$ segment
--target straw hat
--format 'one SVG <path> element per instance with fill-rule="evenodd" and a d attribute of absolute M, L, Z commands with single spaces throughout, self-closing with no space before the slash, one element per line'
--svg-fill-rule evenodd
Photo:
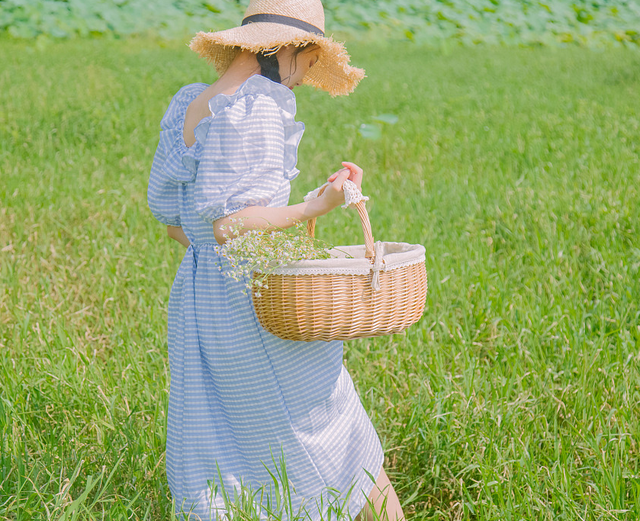
<path fill-rule="evenodd" d="M 189 47 L 214 65 L 220 76 L 226 71 L 237 54 L 243 49 L 256 53 L 267 50 L 274 52 L 287 45 L 300 46 L 310 42 L 317 44 L 321 50 L 318 62 L 314 65 L 304 77 L 303 82 L 329 92 L 333 96 L 350 94 L 364 76 L 364 70 L 349 65 L 350 58 L 343 44 L 324 35 L 324 10 L 320 0 L 251 0 L 243 19 L 241 26 L 218 32 L 198 32 L 191 42 Z"/>

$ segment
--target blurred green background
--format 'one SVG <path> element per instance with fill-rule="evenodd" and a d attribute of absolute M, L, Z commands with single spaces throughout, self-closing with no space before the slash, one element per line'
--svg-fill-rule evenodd
<path fill-rule="evenodd" d="M 291 202 L 298 202 L 347 159 L 365 167 L 365 191 L 375 239 L 425 244 L 430 287 L 424 318 L 404 334 L 345 343 L 345 362 L 385 447 L 386 467 L 411 520 L 640 520 L 640 55 L 637 44 L 638 4 L 621 0 L 593 2 L 420 1 L 341 2 L 327 1 L 327 30 L 345 37 L 354 65 L 365 67 L 368 76 L 350 97 L 334 98 L 309 88 L 296 89 L 298 116 L 306 125 Z M 244 7 L 236 2 L 109 2 L 0 0 L 0 213 L 0 520 L 173 519 L 164 467 L 168 381 L 166 312 L 169 288 L 185 249 L 167 238 L 165 227 L 154 221 L 146 205 L 146 185 L 162 116 L 173 94 L 186 83 L 216 81 L 214 71 L 185 46 L 193 31 L 237 25 Z M 339 210 L 318 220 L 318 236 L 337 245 L 363 242 L 356 216 Z"/>
<path fill-rule="evenodd" d="M 438 44 L 444 39 L 468 45 L 481 43 L 517 45 L 559 45 L 569 43 L 596 47 L 628 45 L 637 45 L 640 41 L 640 4 L 633 0 L 379 0 L 324 0 L 327 32 L 362 38 L 390 38 L 425 43 Z M 80 36 L 99 36 L 122 37 L 130 35 L 156 34 L 166 38 L 181 37 L 198 30 L 218 30 L 236 26 L 249 0 L 0 0 L 0 32 L 16 38 L 64 38 Z"/>

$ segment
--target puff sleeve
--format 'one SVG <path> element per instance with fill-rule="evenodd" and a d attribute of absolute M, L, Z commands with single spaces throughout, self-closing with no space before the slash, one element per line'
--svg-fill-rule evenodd
<path fill-rule="evenodd" d="M 197 147 L 187 147 L 183 140 L 184 117 L 187 107 L 196 96 L 206 88 L 207 84 L 192 84 L 184 87 L 173 97 L 161 122 L 161 129 L 159 143 L 155 153 L 149 179 L 147 194 L 148 205 L 152 213 L 157 220 L 167 225 L 180 226 L 180 197 L 181 185 L 194 181 L 196 170 L 196 164 L 193 157 Z"/>
<path fill-rule="evenodd" d="M 202 219 L 210 223 L 250 206 L 268 206 L 276 196 L 299 172 L 296 168 L 287 168 L 287 143 L 290 132 L 283 119 L 282 108 L 273 97 L 255 90 L 246 89 L 234 101 L 224 97 L 213 99 L 210 108 L 214 116 L 209 127 L 199 163 L 194 192 L 195 210 Z M 296 144 L 302 133 L 301 128 L 297 127 Z M 215 106 L 222 103 L 227 106 Z"/>

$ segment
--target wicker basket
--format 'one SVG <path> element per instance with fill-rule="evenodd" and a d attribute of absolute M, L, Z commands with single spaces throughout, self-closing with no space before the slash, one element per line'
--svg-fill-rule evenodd
<path fill-rule="evenodd" d="M 267 288 L 260 288 L 260 297 L 253 290 L 253 302 L 259 321 L 265 330 L 283 339 L 296 341 L 333 340 L 345 340 L 395 334 L 402 331 L 419 320 L 424 312 L 427 290 L 427 276 L 425 266 L 425 250 L 423 246 L 404 243 L 382 242 L 374 243 L 371 227 L 364 200 L 354 204 L 360 216 L 366 245 L 344 246 L 330 250 L 332 259 L 299 261 L 278 267 L 266 280 Z M 313 238 L 316 218 L 308 221 L 308 232 Z"/>

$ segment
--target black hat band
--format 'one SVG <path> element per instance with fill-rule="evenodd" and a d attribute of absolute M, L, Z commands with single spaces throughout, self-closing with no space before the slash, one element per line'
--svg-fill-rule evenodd
<path fill-rule="evenodd" d="M 276 14 L 256 14 L 244 18 L 241 25 L 243 26 L 252 23 L 263 22 L 276 23 L 290 26 L 324 37 L 324 32 L 320 29 L 313 25 L 298 19 Z"/>

